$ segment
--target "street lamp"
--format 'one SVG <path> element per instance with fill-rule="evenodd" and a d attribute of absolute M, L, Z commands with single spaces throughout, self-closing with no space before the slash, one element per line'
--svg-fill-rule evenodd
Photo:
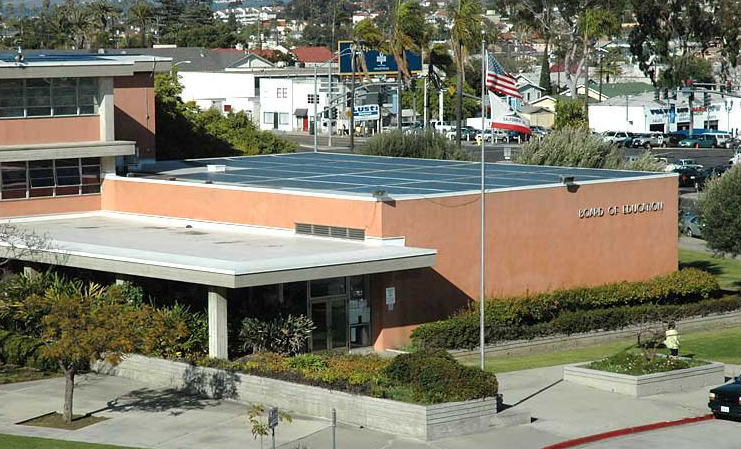
<path fill-rule="evenodd" d="M 317 89 L 318 79 L 318 68 L 322 67 L 327 64 L 329 64 L 328 69 L 328 78 L 327 107 L 331 110 L 332 79 L 331 74 L 331 63 L 336 59 L 354 50 L 351 45 L 351 49 L 344 50 L 326 61 L 314 66 L 314 96 L 313 100 L 314 109 L 313 113 L 314 117 L 314 142 L 313 149 L 314 153 L 318 153 L 317 126 L 317 115 L 318 93 Z M 328 122 L 328 146 L 331 146 L 332 130 L 332 119 L 330 115 Z"/>

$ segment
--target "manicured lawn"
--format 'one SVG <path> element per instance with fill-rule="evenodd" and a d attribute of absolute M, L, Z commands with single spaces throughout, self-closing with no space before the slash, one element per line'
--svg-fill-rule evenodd
<path fill-rule="evenodd" d="M 27 449 L 123 449 L 122 446 L 103 445 L 87 443 L 67 441 L 47 439 L 17 436 L 0 434 L 0 448 Z"/>
<path fill-rule="evenodd" d="M 635 340 L 626 340 L 611 344 L 551 352 L 540 354 L 517 356 L 498 356 L 487 357 L 486 364 L 487 370 L 496 373 L 522 370 L 573 363 L 585 362 L 608 357 L 633 346 Z M 681 335 L 682 346 L 680 350 L 680 356 L 691 356 L 697 359 L 735 364 L 741 364 L 741 350 L 738 345 L 741 340 L 741 327 L 711 331 L 695 332 Z M 463 363 L 474 366 L 478 366 L 478 358 L 464 359 Z"/>
<path fill-rule="evenodd" d="M 741 286 L 741 260 L 724 258 L 716 258 L 708 254 L 691 250 L 679 249 L 679 260 L 680 268 L 687 267 L 693 267 L 702 269 L 716 275 L 716 276 L 721 287 L 727 289 L 738 290 Z"/>

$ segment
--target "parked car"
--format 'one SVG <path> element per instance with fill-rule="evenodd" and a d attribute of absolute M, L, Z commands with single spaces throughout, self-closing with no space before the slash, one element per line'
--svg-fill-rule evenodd
<path fill-rule="evenodd" d="M 708 406 L 716 418 L 726 417 L 741 418 L 741 376 L 738 376 L 730 383 L 711 389 L 709 395 L 709 401 Z"/>
<path fill-rule="evenodd" d="M 741 145 L 741 139 L 737 138 L 733 138 L 731 139 L 726 141 L 725 144 L 725 148 L 730 149 L 738 149 Z"/>
<path fill-rule="evenodd" d="M 515 131 L 506 131 L 505 143 L 506 142 L 525 142 L 529 139 L 529 135 Z"/>
<path fill-rule="evenodd" d="M 704 187 L 705 179 L 704 173 L 699 169 L 688 167 L 679 167 L 672 170 L 674 172 L 679 174 L 679 178 L 678 181 L 679 187 L 693 187 L 696 191 L 700 191 Z"/>
<path fill-rule="evenodd" d="M 438 132 L 445 133 L 451 130 L 452 129 L 454 129 L 454 125 L 449 122 L 444 122 L 437 120 L 430 120 L 430 127 L 436 131 Z"/>
<path fill-rule="evenodd" d="M 640 133 L 633 136 L 631 143 L 632 148 L 637 148 L 642 147 L 648 149 L 655 147 L 661 146 L 663 139 L 663 135 L 659 133 Z"/>
<path fill-rule="evenodd" d="M 696 214 L 692 213 L 685 213 L 682 217 L 680 221 L 680 231 L 685 235 L 689 237 L 696 237 L 701 238 L 703 234 L 703 225 L 701 220 Z"/>
<path fill-rule="evenodd" d="M 626 146 L 626 142 L 629 147 L 635 134 L 631 132 L 613 131 L 607 131 L 602 133 L 602 137 L 606 142 L 610 142 L 614 143 L 620 147 Z"/>
<path fill-rule="evenodd" d="M 679 143 L 687 137 L 686 135 L 679 133 L 663 133 L 660 146 L 665 148 L 668 147 L 675 147 L 679 145 Z"/>
<path fill-rule="evenodd" d="M 689 137 L 679 142 L 679 147 L 694 148 L 712 148 L 716 146 L 717 142 L 714 136 L 709 134 L 703 134 Z"/>
<path fill-rule="evenodd" d="M 506 132 L 502 130 L 498 129 L 490 129 L 484 131 L 483 136 L 486 142 L 492 142 L 493 140 L 500 141 L 504 141 L 507 136 Z M 477 132 L 475 138 L 477 143 L 480 144 L 482 136 L 482 132 Z"/>
<path fill-rule="evenodd" d="M 407 127 L 404 127 L 402 130 L 403 133 L 410 134 L 420 133 L 424 131 L 424 124 L 417 122 L 418 123 L 414 123 Z"/>
<path fill-rule="evenodd" d="M 710 135 L 714 137 L 716 141 L 716 147 L 721 148 L 727 148 L 726 143 L 733 140 L 733 138 L 730 133 L 710 132 L 703 135 Z"/>
<path fill-rule="evenodd" d="M 700 169 L 704 168 L 703 165 L 698 164 L 695 159 L 680 159 L 674 164 L 678 167 L 684 167 L 689 168 Z"/>
<path fill-rule="evenodd" d="M 534 137 L 544 137 L 549 134 L 550 131 L 546 128 L 541 126 L 531 126 L 531 135 Z"/>
<path fill-rule="evenodd" d="M 461 126 L 461 139 L 467 141 L 474 140 L 478 131 L 474 128 L 470 126 Z M 446 137 L 450 140 L 456 140 L 457 131 L 455 128 L 450 130 L 446 133 Z"/>

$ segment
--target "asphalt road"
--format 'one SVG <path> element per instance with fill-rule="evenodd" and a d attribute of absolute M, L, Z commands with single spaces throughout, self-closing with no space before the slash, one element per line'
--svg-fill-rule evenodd
<path fill-rule="evenodd" d="M 711 168 L 728 164 L 729 160 L 734 154 L 734 150 L 726 149 L 694 149 L 672 148 L 655 148 L 650 151 L 657 157 L 665 157 L 671 163 L 681 159 L 694 159 L 700 164 L 707 168 Z M 623 149 L 625 156 L 642 154 L 645 150 L 641 148 L 636 149 Z"/>
<path fill-rule="evenodd" d="M 732 421 L 720 420 L 713 420 L 691 425 L 687 425 L 642 433 L 611 439 L 596 443 L 580 446 L 580 448 L 587 449 L 692 449 L 704 448 L 721 449 L 736 449 L 741 447 L 741 423 Z"/>

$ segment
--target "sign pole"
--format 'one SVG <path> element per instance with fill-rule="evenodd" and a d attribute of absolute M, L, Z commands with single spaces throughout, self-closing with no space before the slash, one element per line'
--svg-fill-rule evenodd
<path fill-rule="evenodd" d="M 331 102 L 332 94 L 332 64 L 331 59 L 328 65 L 328 90 L 327 97 L 328 119 L 328 147 L 331 147 L 332 143 L 332 134 L 333 130 L 332 119 L 333 121 L 332 112 L 332 100 Z"/>
<path fill-rule="evenodd" d="M 482 69 L 481 102 L 482 126 L 481 151 L 481 247 L 480 298 L 480 367 L 482 371 L 485 369 L 485 353 L 484 349 L 485 339 L 484 305 L 485 299 L 485 206 L 485 140 L 484 136 L 486 117 L 485 111 L 486 77 L 486 44 L 485 35 L 482 38 Z"/>

